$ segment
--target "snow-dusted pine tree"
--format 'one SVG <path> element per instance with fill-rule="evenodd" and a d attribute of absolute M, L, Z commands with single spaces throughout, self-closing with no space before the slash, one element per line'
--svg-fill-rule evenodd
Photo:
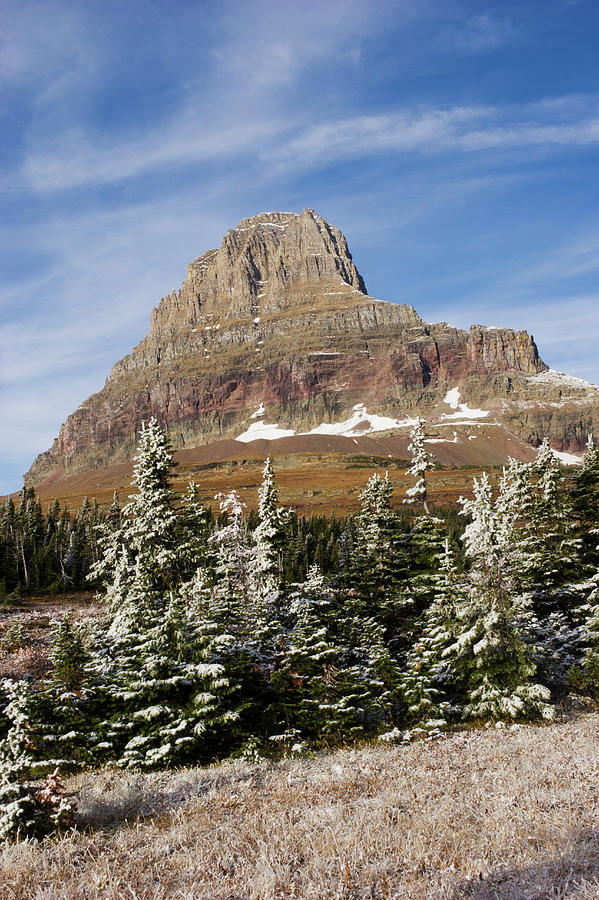
<path fill-rule="evenodd" d="M 208 540 L 212 525 L 210 510 L 201 502 L 198 485 L 193 481 L 189 483 L 187 493 L 183 498 L 181 507 L 178 513 L 176 528 L 177 552 L 177 568 L 180 577 L 186 580 L 195 574 L 198 567 L 206 564 L 208 552 Z"/>
<path fill-rule="evenodd" d="M 355 535 L 347 580 L 351 589 L 357 591 L 363 602 L 363 608 L 387 625 L 396 618 L 398 602 L 398 584 L 404 574 L 405 557 L 396 549 L 397 516 L 391 506 L 392 486 L 387 473 L 383 479 L 376 473 L 371 476 L 360 497 L 361 503 L 360 510 L 355 518 Z"/>
<path fill-rule="evenodd" d="M 101 526 L 98 543 L 101 557 L 92 569 L 91 577 L 99 580 L 104 586 L 111 614 L 111 634 L 116 636 L 134 632 L 163 613 L 164 600 L 176 586 L 178 579 L 176 529 L 177 520 L 173 505 L 173 493 L 170 486 L 170 476 L 173 462 L 169 439 L 154 418 L 146 425 L 142 425 L 138 450 L 135 459 L 133 482 L 138 490 L 122 510 L 120 527 Z"/>
<path fill-rule="evenodd" d="M 342 592 L 331 587 L 315 567 L 309 571 L 306 582 L 296 585 L 290 596 L 290 609 L 295 621 L 286 639 L 286 645 L 280 664 L 270 680 L 277 693 L 277 706 L 284 735 L 293 734 L 314 743 L 351 738 L 375 732 L 389 722 L 394 707 L 398 673 L 384 645 L 382 627 L 361 614 Z"/>
<path fill-rule="evenodd" d="M 73 627 L 69 615 L 65 614 L 58 626 L 51 653 L 52 661 L 54 665 L 53 680 L 67 691 L 76 691 L 81 687 L 86 678 L 86 668 L 89 661 L 89 655 L 86 650 L 80 628 Z"/>
<path fill-rule="evenodd" d="M 33 760 L 30 750 L 30 726 L 31 690 L 26 680 L 16 682 L 5 680 L 1 686 L 8 698 L 5 714 L 9 721 L 9 731 L 4 740 L 0 742 L 0 840 L 10 841 L 37 835 L 40 831 L 35 802 L 28 779 Z"/>
<path fill-rule="evenodd" d="M 445 522 L 431 515 L 423 515 L 415 518 L 410 529 L 401 542 L 401 548 L 406 557 L 407 566 L 406 581 L 402 592 L 405 605 L 409 606 L 411 618 L 421 614 L 432 601 L 437 590 L 437 577 L 439 570 L 439 563 L 445 554 L 446 534 Z"/>
<path fill-rule="evenodd" d="M 284 540 L 284 523 L 287 512 L 278 505 L 278 493 L 275 476 L 270 458 L 267 458 L 263 472 L 263 479 L 258 492 L 258 524 L 253 534 L 255 545 L 255 554 L 252 574 L 255 582 L 255 590 L 263 598 L 279 590 L 281 583 L 281 552 Z"/>
<path fill-rule="evenodd" d="M 114 530 L 121 526 L 121 511 L 118 493 L 115 489 L 113 495 L 113 499 L 106 515 L 106 521 Z"/>
<path fill-rule="evenodd" d="M 198 602 L 202 592 L 210 608 L 210 616 L 222 624 L 242 641 L 253 638 L 257 615 L 256 607 L 261 607 L 261 600 L 255 592 L 252 565 L 255 555 L 249 541 L 243 514 L 244 506 L 237 491 L 217 495 L 221 519 L 227 517 L 226 524 L 214 531 L 207 542 L 213 561 L 211 569 L 200 569 L 196 576 L 194 595 Z"/>
<path fill-rule="evenodd" d="M 587 448 L 583 458 L 581 467 L 576 472 L 571 498 L 574 519 L 576 524 L 577 531 L 582 543 L 582 554 L 585 561 L 595 571 L 599 566 L 599 451 L 596 446 L 593 435 L 588 435 Z"/>
<path fill-rule="evenodd" d="M 411 431 L 408 447 L 412 455 L 411 464 L 406 473 L 414 476 L 417 480 L 415 485 L 407 490 L 407 496 L 403 502 L 409 504 L 417 504 L 422 503 L 425 514 L 430 515 L 427 493 L 426 473 L 431 467 L 431 458 L 425 447 L 425 439 L 424 420 L 419 417 Z"/>
<path fill-rule="evenodd" d="M 105 691 L 105 718 L 98 726 L 98 750 L 127 768 L 157 768 L 209 757 L 217 744 L 225 746 L 228 723 L 237 718 L 226 698 L 237 689 L 226 676 L 223 664 L 213 657 L 211 641 L 188 606 L 187 584 L 181 576 L 190 569 L 193 540 L 186 535 L 182 555 L 178 547 L 185 522 L 177 522 L 169 480 L 172 458 L 167 438 L 153 419 L 141 432 L 134 479 L 139 491 L 123 509 L 121 527 L 103 532 L 100 544 L 103 555 L 97 567 L 97 575 L 103 578 L 110 603 L 110 626 L 103 642 L 99 641 L 95 656 L 97 676 Z M 190 507 L 197 499 L 193 491 L 185 512 L 194 519 Z"/>
<path fill-rule="evenodd" d="M 407 657 L 401 680 L 401 689 L 407 709 L 407 719 L 409 724 L 428 731 L 437 729 L 443 725 L 451 711 L 450 699 L 444 689 L 451 678 L 451 671 L 444 652 L 455 642 L 457 618 L 456 610 L 464 600 L 462 579 L 458 573 L 454 556 L 446 537 L 443 555 L 437 560 L 437 572 L 431 576 L 435 585 L 434 598 L 417 625 L 416 639 Z"/>
<path fill-rule="evenodd" d="M 581 658 L 576 661 L 567 674 L 568 687 L 576 693 L 586 694 L 596 699 L 599 698 L 599 570 L 587 583 L 588 596 L 587 600 L 580 610 L 583 616 L 583 622 L 580 630 L 582 638 L 582 651 Z"/>
<path fill-rule="evenodd" d="M 575 666 L 570 674 L 571 685 L 577 690 L 581 690 L 597 698 L 599 694 L 599 454 L 593 436 L 589 435 L 581 469 L 577 474 L 573 492 L 573 507 L 583 546 L 583 559 L 595 570 L 587 585 L 587 598 L 581 609 L 584 619 L 582 630 L 584 642 L 584 653 L 581 666 Z"/>
<path fill-rule="evenodd" d="M 7 735 L 0 743 L 0 840 L 11 841 L 46 835 L 66 826 L 72 821 L 73 808 L 57 781 L 57 770 L 54 777 L 55 790 L 49 790 L 49 779 L 42 783 L 33 781 L 38 749 L 35 745 L 39 739 L 37 732 L 37 700 L 32 691 L 28 681 L 25 679 L 17 682 L 6 679 L 0 686 L 8 701 L 3 714 L 8 719 L 9 727 Z"/>
<path fill-rule="evenodd" d="M 535 481 L 533 506 L 529 523 L 527 547 L 527 565 L 536 593 L 546 595 L 545 605 L 552 606 L 551 592 L 567 582 L 571 582 L 581 575 L 580 558 L 581 543 L 574 529 L 574 518 L 569 495 L 564 491 L 562 469 L 546 438 L 539 448 L 536 460 L 532 463 L 532 470 Z M 543 601 L 540 595 L 536 601 L 537 609 Z M 568 605 L 573 605 L 576 601 L 572 598 Z"/>
<path fill-rule="evenodd" d="M 51 759 L 50 769 L 59 766 L 61 771 L 77 769 L 95 762 L 93 748 L 94 740 L 90 726 L 96 711 L 96 701 L 102 701 L 95 693 L 95 683 L 92 675 L 90 655 L 85 646 L 82 628 L 72 624 L 66 613 L 58 626 L 51 650 L 51 658 L 54 665 L 52 677 L 37 694 L 41 718 L 38 729 L 40 736 L 40 746 Z"/>
<path fill-rule="evenodd" d="M 510 720 L 540 716 L 551 719 L 554 709 L 549 705 L 550 693 L 545 686 L 534 681 L 537 670 L 537 650 L 534 644 L 534 617 L 532 613 L 530 595 L 518 593 L 517 573 L 521 560 L 510 539 L 511 523 L 504 518 L 517 519 L 518 509 L 498 511 L 494 506 L 490 482 L 485 474 L 474 482 L 474 499 L 461 499 L 462 512 L 471 518 L 463 536 L 466 554 L 470 565 L 463 588 L 463 599 L 456 606 L 455 639 L 444 655 L 452 670 L 452 679 L 462 697 L 464 718 Z"/>

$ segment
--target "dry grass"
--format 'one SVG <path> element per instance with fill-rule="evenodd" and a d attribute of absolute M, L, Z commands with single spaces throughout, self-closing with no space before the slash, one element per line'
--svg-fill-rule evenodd
<path fill-rule="evenodd" d="M 276 455 L 275 465 L 281 502 L 303 515 L 336 513 L 340 517 L 359 509 L 359 496 L 373 471 L 385 472 L 384 466 L 375 464 L 357 468 L 351 467 L 351 457 L 338 453 L 323 451 L 321 455 L 301 454 Z M 262 479 L 264 460 L 276 442 L 261 441 L 261 449 L 241 445 L 249 459 L 243 458 L 243 449 L 230 459 L 206 461 L 201 447 L 194 451 L 182 451 L 176 455 L 180 463 L 173 480 L 174 490 L 185 494 L 190 479 L 200 483 L 201 498 L 214 506 L 214 495 L 235 488 L 248 508 L 256 508 L 257 491 Z M 71 510 L 77 510 L 85 496 L 94 497 L 103 508 L 111 504 L 115 488 L 122 502 L 131 494 L 131 466 L 123 465 L 49 479 L 38 486 L 36 490 L 45 508 L 56 498 Z M 475 465 L 468 468 L 449 468 L 428 473 L 429 494 L 433 503 L 439 506 L 456 505 L 458 496 L 471 493 L 473 476 L 480 476 L 483 469 Z M 395 488 L 394 503 L 400 505 L 407 489 L 413 484 L 413 478 L 395 467 L 392 456 L 390 476 Z M 377 447 L 373 438 L 371 443 L 384 461 L 388 456 L 388 449 L 397 453 L 401 448 L 391 440 Z M 366 445 L 366 438 L 361 438 L 369 452 L 371 447 Z M 222 442 L 228 447 L 236 442 Z"/>
<path fill-rule="evenodd" d="M 34 596 L 21 599 L 15 606 L 0 606 L 0 678 L 21 678 L 25 675 L 32 675 L 35 679 L 49 675 L 52 665 L 49 654 L 56 632 L 57 627 L 64 615 L 68 614 L 72 622 L 86 624 L 105 614 L 105 608 L 102 603 L 96 600 L 93 592 L 81 592 L 77 594 L 65 594 L 61 596 Z M 6 646 L 7 631 L 11 626 L 20 625 L 23 630 L 23 638 L 20 646 Z"/>
<path fill-rule="evenodd" d="M 388 465 L 395 490 L 395 501 L 399 504 L 413 481 L 399 461 L 409 459 L 409 433 L 362 435 L 355 438 L 321 435 L 303 435 L 271 441 L 259 440 L 246 444 L 233 440 L 224 440 L 177 451 L 173 487 L 184 493 L 190 480 L 199 482 L 203 497 L 211 501 L 216 493 L 236 488 L 249 507 L 255 507 L 265 459 L 270 454 L 274 456 L 281 501 L 303 514 L 335 512 L 338 516 L 355 511 L 359 505 L 359 496 L 373 470 L 383 471 Z M 444 468 L 428 474 L 429 493 L 433 503 L 442 506 L 456 503 L 460 494 L 471 492 L 473 476 L 478 476 L 483 469 L 503 464 L 509 456 L 524 459 L 534 456 L 534 450 L 506 432 L 499 437 L 495 428 L 479 426 L 457 426 L 458 441 L 428 445 Z M 71 510 L 78 510 L 84 497 L 94 497 L 102 507 L 110 505 L 115 489 L 123 502 L 131 492 L 132 463 L 122 463 L 108 467 L 73 473 L 56 472 L 37 485 L 36 491 L 45 507 L 56 499 Z M 364 468 L 354 468 L 356 455 L 363 457 Z M 436 429 L 432 424 L 431 433 L 447 438 L 442 428 Z M 374 457 L 378 457 L 378 463 L 367 463 Z"/>
<path fill-rule="evenodd" d="M 507 731 L 462 732 L 433 742 L 403 747 L 374 747 L 342 751 L 312 759 L 257 764 L 231 763 L 214 768 L 136 776 L 112 771 L 84 774 L 69 781 L 69 789 L 79 792 L 79 829 L 58 840 L 7 846 L 0 851 L 0 898 L 107 898 L 250 900 L 282 898 L 409 900 L 413 898 L 510 898 L 599 898 L 599 804 L 598 715 L 588 714 L 558 724 Z"/>

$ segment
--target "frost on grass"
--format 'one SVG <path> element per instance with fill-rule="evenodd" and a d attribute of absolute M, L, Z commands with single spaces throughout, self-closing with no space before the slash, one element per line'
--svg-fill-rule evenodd
<path fill-rule="evenodd" d="M 464 732 L 406 746 L 373 746 L 277 763 L 232 762 L 213 768 L 138 775 L 108 770 L 75 777 L 66 786 L 79 794 L 80 828 L 59 840 L 6 846 L 0 852 L 0 897 L 100 898 L 112 900 L 128 897 L 266 900 L 285 898 L 452 900 L 465 897 L 509 899 L 571 897 L 586 900 L 599 896 L 598 780 L 597 743 L 599 715 L 587 715 L 543 727 Z"/>

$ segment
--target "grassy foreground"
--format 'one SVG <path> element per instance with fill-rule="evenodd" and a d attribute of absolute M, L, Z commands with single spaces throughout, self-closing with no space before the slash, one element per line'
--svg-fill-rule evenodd
<path fill-rule="evenodd" d="M 277 763 L 228 763 L 214 768 L 142 775 L 106 770 L 84 774 L 69 780 L 68 791 L 78 792 L 79 828 L 58 840 L 5 846 L 0 849 L 0 898 L 115 898 L 242 900 L 281 898 L 400 900 L 444 898 L 599 898 L 599 714 L 585 714 L 544 727 L 524 727 L 511 730 L 465 731 L 430 742 L 401 747 L 367 747 Z"/>

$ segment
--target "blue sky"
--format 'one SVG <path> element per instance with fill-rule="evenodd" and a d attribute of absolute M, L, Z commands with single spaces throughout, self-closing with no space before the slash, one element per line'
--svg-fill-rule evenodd
<path fill-rule="evenodd" d="M 147 333 L 151 306 L 183 280 L 186 262 L 213 246 L 242 218 L 262 211 L 313 208 L 343 230 L 371 296 L 411 303 L 425 319 L 467 326 L 472 322 L 526 328 L 534 334 L 544 359 L 553 367 L 599 383 L 599 66 L 597 62 L 599 7 L 595 0 L 490 3 L 453 0 L 280 0 L 211 2 L 0 0 L 0 108 L 1 158 L 0 492 L 17 489 L 35 455 L 49 446 L 66 416 L 103 383 L 110 367 Z"/>

